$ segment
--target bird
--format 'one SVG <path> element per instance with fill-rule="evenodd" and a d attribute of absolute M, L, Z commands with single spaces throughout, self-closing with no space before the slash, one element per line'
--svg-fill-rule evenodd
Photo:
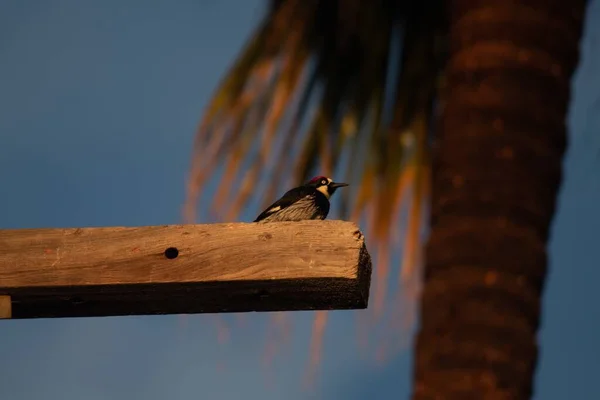
<path fill-rule="evenodd" d="M 327 177 L 323 176 L 316 176 L 304 184 L 287 191 L 283 196 L 268 207 L 253 221 L 256 222 L 269 222 L 292 221 L 325 219 L 329 213 L 330 205 L 329 200 L 338 188 L 348 186 L 348 183 L 338 183 Z"/>

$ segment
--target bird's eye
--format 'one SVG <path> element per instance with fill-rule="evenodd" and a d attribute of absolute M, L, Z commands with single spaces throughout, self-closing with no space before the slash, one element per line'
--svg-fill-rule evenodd
<path fill-rule="evenodd" d="M 327 181 L 326 180 L 322 180 L 321 183 L 322 185 L 326 185 L 327 183 Z"/>

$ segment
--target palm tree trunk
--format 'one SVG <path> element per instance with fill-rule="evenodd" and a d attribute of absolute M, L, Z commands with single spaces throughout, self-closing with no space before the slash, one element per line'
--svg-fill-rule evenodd
<path fill-rule="evenodd" d="M 561 163 L 566 144 L 565 120 L 570 94 L 570 79 L 579 58 L 578 50 L 586 0 L 450 0 L 450 58 L 447 67 L 447 94 L 434 149 L 431 220 L 432 228 L 426 251 L 426 264 L 421 307 L 421 325 L 416 344 L 413 399 L 528 399 L 532 394 L 532 383 L 538 355 L 537 335 L 547 263 L 546 246 L 561 177 Z"/>

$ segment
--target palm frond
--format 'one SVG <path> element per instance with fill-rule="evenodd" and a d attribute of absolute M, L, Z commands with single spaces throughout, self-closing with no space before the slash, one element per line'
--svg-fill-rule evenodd
<path fill-rule="evenodd" d="M 390 253 L 402 250 L 405 261 L 400 275 L 405 283 L 420 273 L 417 264 L 423 220 L 423 204 L 429 188 L 429 135 L 434 103 L 440 80 L 443 56 L 439 43 L 444 32 L 442 0 L 423 2 L 406 0 L 271 0 L 267 15 L 217 89 L 199 127 L 194 148 L 185 209 L 190 223 L 201 191 L 216 170 L 224 169 L 213 204 L 214 212 L 234 220 L 248 204 L 269 203 L 290 186 L 299 184 L 314 174 L 338 172 L 352 186 L 339 195 L 339 217 L 361 222 L 367 238 L 385 253 L 380 268 L 376 268 L 376 315 L 386 303 L 385 288 L 389 273 L 385 260 L 391 260 Z M 403 208 L 410 207 L 408 221 L 403 220 Z M 401 48 L 400 57 L 393 57 L 398 44 Z M 406 234 L 402 243 L 399 228 Z M 325 324 L 326 318 L 319 317 L 319 324 Z"/>

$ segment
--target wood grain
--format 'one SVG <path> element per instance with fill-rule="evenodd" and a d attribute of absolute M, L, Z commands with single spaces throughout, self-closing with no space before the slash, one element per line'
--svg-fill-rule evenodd
<path fill-rule="evenodd" d="M 367 308 L 371 271 L 371 262 L 361 233 L 355 224 L 343 221 L 304 221 L 260 224 L 252 223 L 53 229 L 0 230 L 0 295 L 12 296 L 12 318 L 130 315 L 157 314 Z"/>

